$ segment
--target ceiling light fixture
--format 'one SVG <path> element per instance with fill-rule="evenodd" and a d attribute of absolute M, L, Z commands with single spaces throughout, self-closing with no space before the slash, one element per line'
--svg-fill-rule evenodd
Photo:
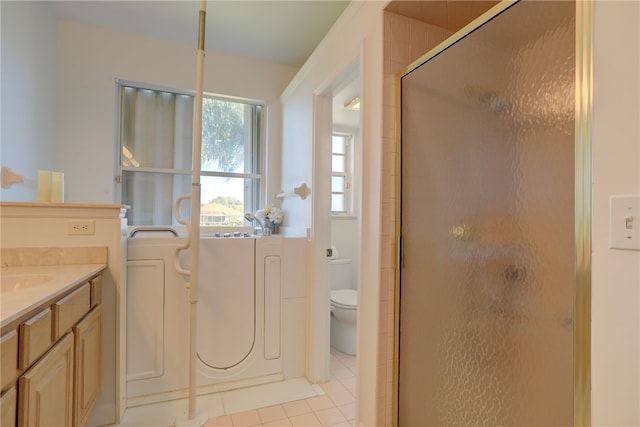
<path fill-rule="evenodd" d="M 360 103 L 359 96 L 357 96 L 352 99 L 344 104 L 344 107 L 351 110 L 358 111 L 360 110 Z"/>

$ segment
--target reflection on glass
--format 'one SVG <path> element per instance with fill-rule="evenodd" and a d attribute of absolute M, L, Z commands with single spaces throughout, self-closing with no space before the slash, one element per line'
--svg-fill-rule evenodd
<path fill-rule="evenodd" d="M 497 426 L 573 426 L 573 320 L 574 276 L 573 265 L 575 4 L 571 2 L 524 2 L 513 6 L 402 79 L 402 225 L 404 265 L 401 274 L 399 402 L 399 426 Z"/>

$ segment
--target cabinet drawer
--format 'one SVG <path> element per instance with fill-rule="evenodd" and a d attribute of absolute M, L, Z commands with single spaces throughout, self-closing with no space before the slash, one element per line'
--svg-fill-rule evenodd
<path fill-rule="evenodd" d="M 19 369 L 25 369 L 42 355 L 51 345 L 51 327 L 52 317 L 51 310 L 47 308 L 20 325 L 19 328 Z"/>
<path fill-rule="evenodd" d="M 0 347 L 1 369 L 0 373 L 1 377 L 1 389 L 3 390 L 13 382 L 17 375 L 18 363 L 18 336 L 17 331 L 13 330 L 3 335 L 0 340 Z"/>
<path fill-rule="evenodd" d="M 91 280 L 91 306 L 92 308 L 102 303 L 102 276 L 98 276 Z"/>
<path fill-rule="evenodd" d="M 89 281 L 75 291 L 52 305 L 53 317 L 53 341 L 57 340 L 68 331 L 89 311 L 90 307 L 91 287 Z"/>
<path fill-rule="evenodd" d="M 16 388 L 12 387 L 4 393 L 0 399 L 0 425 L 5 426 L 16 426 L 17 410 L 17 397 Z"/>

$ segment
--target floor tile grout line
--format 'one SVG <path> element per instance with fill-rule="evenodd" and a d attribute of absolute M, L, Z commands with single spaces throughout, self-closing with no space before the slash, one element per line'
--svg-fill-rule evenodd
<path fill-rule="evenodd" d="M 284 408 L 285 403 L 291 403 L 301 401 L 305 401 L 310 408 L 311 412 L 321 425 L 321 423 L 316 414 L 319 411 L 335 408 L 344 418 L 347 421 L 342 421 L 333 425 L 341 424 L 345 422 L 351 425 L 354 425 L 353 420 L 355 423 L 355 419 L 352 420 L 347 418 L 347 414 L 346 416 L 339 407 L 349 406 L 347 405 L 355 404 L 355 402 L 351 402 L 346 404 L 341 405 L 337 405 L 333 399 L 330 392 L 329 393 L 321 387 L 325 394 L 319 394 L 316 396 L 310 398 L 300 399 L 289 402 L 284 402 L 280 404 L 272 405 L 265 407 L 256 408 L 252 410 L 242 411 L 240 412 L 256 411 L 258 417 L 262 423 L 255 426 L 256 427 L 264 427 L 264 423 L 260 415 L 259 409 L 263 409 L 274 406 L 280 406 L 283 411 L 286 415 L 286 417 L 279 420 L 272 420 L 267 423 L 272 423 L 278 421 L 288 421 L 289 425 L 293 425 L 291 418 L 288 414 Z M 332 406 L 331 407 L 315 410 L 310 406 L 307 400 L 316 397 L 324 396 L 323 395 L 328 397 L 330 402 Z M 343 363 L 343 360 L 350 360 L 350 358 L 354 358 L 356 356 L 342 355 L 342 359 L 336 356 L 337 353 L 332 347 L 331 351 L 331 355 L 335 358 L 336 362 L 340 364 L 340 367 L 349 369 L 352 373 L 355 378 L 355 372 L 348 366 Z M 332 376 L 334 377 L 329 379 L 334 381 L 341 386 L 350 394 L 355 398 L 355 391 L 352 391 L 341 382 L 339 378 Z M 226 414 L 226 410 L 224 407 L 224 400 L 221 398 L 224 412 L 224 416 L 228 415 L 231 419 L 233 425 L 233 419 L 231 416 L 234 414 Z M 208 420 L 209 421 L 213 419 L 219 417 L 213 417 Z M 335 367 L 331 365 L 330 370 Z M 349 377 L 345 376 L 346 377 L 342 379 L 347 379 Z M 305 414 L 296 415 L 296 416 L 305 415 Z"/>

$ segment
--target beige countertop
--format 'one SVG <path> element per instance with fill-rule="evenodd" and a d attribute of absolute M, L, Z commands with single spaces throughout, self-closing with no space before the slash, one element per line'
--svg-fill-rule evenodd
<path fill-rule="evenodd" d="M 74 264 L 72 265 L 23 266 L 4 267 L 0 269 L 0 316 L 2 329 L 23 316 L 55 299 L 74 287 L 86 281 L 106 268 L 106 264 Z"/>

